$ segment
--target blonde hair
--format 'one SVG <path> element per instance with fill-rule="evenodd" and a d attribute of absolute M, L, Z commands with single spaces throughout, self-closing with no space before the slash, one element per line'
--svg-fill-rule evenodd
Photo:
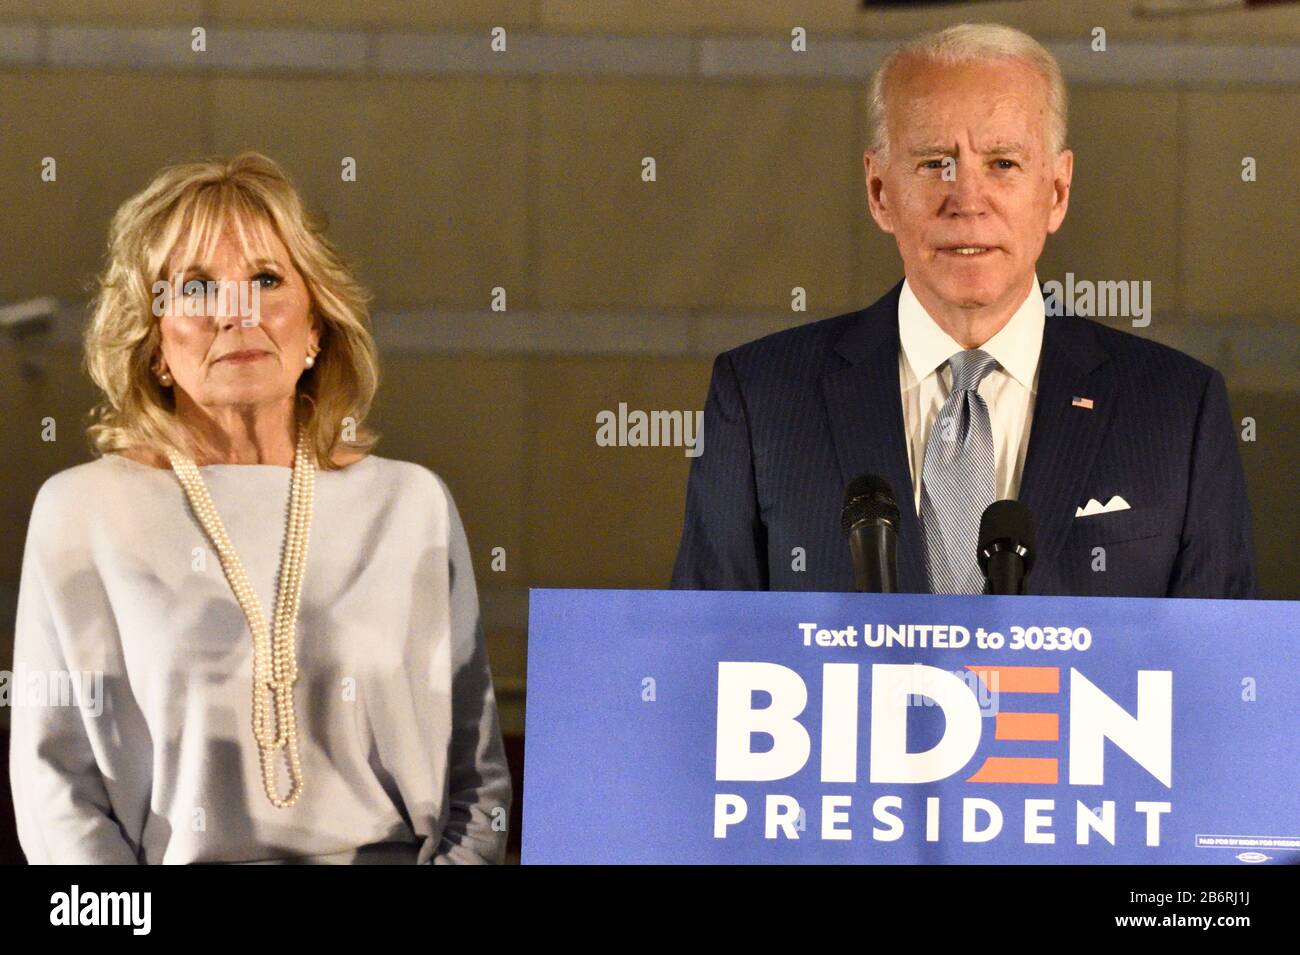
<path fill-rule="evenodd" d="M 886 104 L 888 77 L 898 63 L 907 57 L 918 57 L 947 65 L 1003 59 L 1021 62 L 1038 72 L 1047 84 L 1047 102 L 1049 114 L 1048 144 L 1053 156 L 1059 155 L 1066 147 L 1068 100 L 1063 74 L 1058 63 L 1049 51 L 1028 34 L 1014 28 L 994 23 L 964 23 L 918 37 L 896 48 L 888 54 L 874 75 L 870 87 L 868 101 L 868 118 L 871 147 L 887 165 L 889 158 L 889 147 Z"/>
<path fill-rule="evenodd" d="M 97 455 L 139 447 L 190 455 L 194 453 L 175 411 L 174 390 L 162 387 L 150 370 L 162 337 L 153 309 L 155 282 L 169 278 L 162 274 L 183 240 L 187 258 L 201 242 L 209 251 L 232 220 L 246 251 L 250 227 L 271 227 L 284 244 L 306 284 L 314 312 L 321 321 L 320 349 L 313 366 L 302 374 L 297 385 L 297 422 L 306 429 L 319 469 L 337 469 L 332 457 L 338 448 L 369 453 L 379 437 L 364 424 L 379 383 L 379 364 L 369 319 L 370 294 L 358 284 L 350 265 L 325 236 L 325 221 L 311 213 L 278 163 L 251 150 L 229 158 L 173 165 L 160 171 L 145 189 L 121 204 L 110 224 L 106 266 L 99 276 L 84 341 L 83 367 L 104 397 L 91 413 L 87 435 Z M 342 428 L 349 419 L 355 432 L 345 441 Z"/>

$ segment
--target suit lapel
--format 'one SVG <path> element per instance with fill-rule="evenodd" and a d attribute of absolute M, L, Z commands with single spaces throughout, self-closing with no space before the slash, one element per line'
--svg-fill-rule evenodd
<path fill-rule="evenodd" d="M 898 502 L 901 516 L 898 538 L 898 585 L 901 592 L 928 592 L 903 425 L 898 364 L 899 350 L 897 307 L 902 281 L 889 293 L 864 311 L 836 344 L 836 352 L 850 364 L 827 373 L 822 380 L 823 396 L 843 488 L 857 476 L 871 472 L 887 480 Z"/>
<path fill-rule="evenodd" d="M 1037 560 L 1047 562 L 1054 560 L 1069 531 L 1100 444 L 1113 413 L 1115 380 L 1106 356 L 1087 324 L 1075 318 L 1049 316 L 1046 321 L 1030 439 L 1018 497 L 1029 507 L 1035 521 Z M 1092 409 L 1072 405 L 1075 397 L 1092 399 Z"/>

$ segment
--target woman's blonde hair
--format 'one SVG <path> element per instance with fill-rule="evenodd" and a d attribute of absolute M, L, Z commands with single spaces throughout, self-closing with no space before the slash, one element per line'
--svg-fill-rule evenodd
<path fill-rule="evenodd" d="M 106 267 L 99 276 L 84 341 L 84 368 L 105 399 L 93 409 L 87 433 L 93 450 L 100 455 L 137 447 L 193 455 L 193 449 L 176 415 L 174 389 L 162 387 L 150 370 L 161 341 L 159 322 L 154 313 L 154 282 L 171 279 L 163 274 L 181 242 L 186 242 L 185 261 L 200 244 L 210 251 L 228 224 L 234 226 L 247 252 L 247 233 L 268 225 L 284 244 L 306 284 L 314 312 L 321 321 L 320 351 L 298 382 L 297 422 L 306 427 L 318 468 L 333 470 L 336 449 L 369 452 L 379 439 L 364 423 L 379 383 L 378 357 L 369 322 L 370 294 L 358 284 L 351 266 L 325 236 L 325 221 L 311 213 L 277 162 L 251 150 L 232 157 L 169 166 L 117 210 L 110 225 Z"/>

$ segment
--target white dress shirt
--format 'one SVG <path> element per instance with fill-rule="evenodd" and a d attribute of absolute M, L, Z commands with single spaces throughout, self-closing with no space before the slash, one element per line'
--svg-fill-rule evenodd
<path fill-rule="evenodd" d="M 998 500 L 1017 498 L 1030 434 L 1034 398 L 1037 392 L 1039 363 L 1045 320 L 1045 307 L 1037 276 L 1027 297 L 1003 328 L 980 348 L 999 362 L 984 378 L 977 389 L 989 408 L 995 463 L 995 486 Z M 898 309 L 900 340 L 899 370 L 904 427 L 908 438 L 908 457 L 914 492 L 914 504 L 919 516 L 922 486 L 921 475 L 929 432 L 951 389 L 952 375 L 946 361 L 964 346 L 953 339 L 931 318 L 905 280 L 901 292 Z"/>

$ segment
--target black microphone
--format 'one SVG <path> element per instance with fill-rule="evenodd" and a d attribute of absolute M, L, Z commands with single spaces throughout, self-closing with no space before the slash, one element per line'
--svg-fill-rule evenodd
<path fill-rule="evenodd" d="M 979 566 L 986 579 L 985 593 L 999 595 L 1018 595 L 1024 593 L 1025 581 L 1033 566 L 1035 554 L 1033 517 L 1028 507 L 1017 500 L 999 500 L 989 505 L 982 515 L 979 532 L 978 557 Z"/>
<path fill-rule="evenodd" d="M 848 536 L 854 566 L 855 588 L 858 592 L 897 593 L 896 556 L 897 530 L 900 516 L 899 507 L 888 483 L 879 476 L 867 474 L 855 478 L 846 489 L 841 523 Z"/>

